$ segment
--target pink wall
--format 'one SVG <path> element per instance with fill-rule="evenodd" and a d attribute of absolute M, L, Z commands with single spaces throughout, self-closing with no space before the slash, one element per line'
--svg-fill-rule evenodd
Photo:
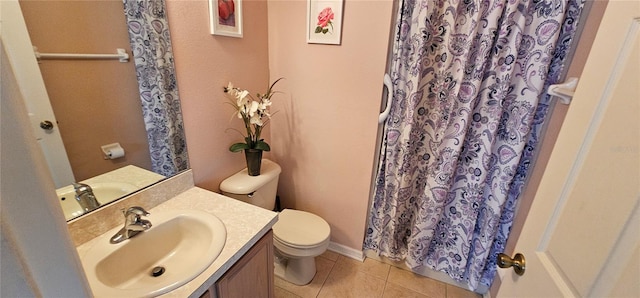
<path fill-rule="evenodd" d="M 256 92 L 263 92 L 269 82 L 281 77 L 286 77 L 276 88 L 284 93 L 275 95 L 273 111 L 278 111 L 264 135 L 272 147 L 271 157 L 282 166 L 283 172 L 280 179 L 279 192 L 285 206 L 313 212 L 326 219 L 332 227 L 332 241 L 360 250 L 364 233 L 377 127 L 377 116 L 380 105 L 391 14 L 391 1 L 345 1 L 342 46 L 307 44 L 304 29 L 306 25 L 306 1 L 268 1 L 262 0 L 244 0 L 244 37 L 240 39 L 209 34 L 207 1 L 169 0 L 167 4 L 179 89 L 183 110 L 190 162 L 197 186 L 217 191 L 222 180 L 245 166 L 243 154 L 227 151 L 229 144 L 242 140 L 234 131 L 224 132 L 228 128 L 242 129 L 240 121 L 232 117 L 232 108 L 225 103 L 222 88 L 230 80 L 237 86 Z"/>
<path fill-rule="evenodd" d="M 306 44 L 306 0 L 290 1 L 269 1 L 269 65 L 271 79 L 286 77 L 279 89 L 285 93 L 274 98 L 274 109 L 279 111 L 272 120 L 271 136 L 272 154 L 283 169 L 280 179 L 279 192 L 284 206 L 313 212 L 328 221 L 332 229 L 332 241 L 361 251 L 367 212 L 377 130 L 377 121 L 382 93 L 382 79 L 385 69 L 392 5 L 391 1 L 345 1 L 342 38 L 341 46 Z"/>
<path fill-rule="evenodd" d="M 222 91 L 230 80 L 235 86 L 247 89 L 253 93 L 262 92 L 268 87 L 267 4 L 266 0 L 244 0 L 244 38 L 238 38 L 213 35 L 209 34 L 209 25 L 208 2 L 203 0 L 196 1 L 168 0 L 167 7 L 180 97 L 182 105 L 190 164 L 193 171 L 196 185 L 210 190 L 217 191 L 222 180 L 245 167 L 244 156 L 240 153 L 232 153 L 227 150 L 231 144 L 242 140 L 242 136 L 233 131 L 224 132 L 229 128 L 242 129 L 242 123 L 236 118 L 232 118 L 233 108 L 226 104 L 227 100 Z M 269 130 L 263 133 L 268 142 Z"/>

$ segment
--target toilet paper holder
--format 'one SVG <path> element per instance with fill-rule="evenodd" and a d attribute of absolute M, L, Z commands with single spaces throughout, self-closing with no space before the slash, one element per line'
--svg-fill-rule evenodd
<path fill-rule="evenodd" d="M 111 143 L 113 144 L 109 144 L 101 146 L 102 151 L 104 155 L 104 160 L 113 159 L 124 157 L 125 153 L 124 154 L 124 150 L 119 143 Z"/>

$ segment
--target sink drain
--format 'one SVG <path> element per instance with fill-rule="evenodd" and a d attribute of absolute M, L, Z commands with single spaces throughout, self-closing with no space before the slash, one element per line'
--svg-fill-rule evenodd
<path fill-rule="evenodd" d="M 156 277 L 160 276 L 165 272 L 165 268 L 161 266 L 156 266 L 158 267 L 154 267 L 151 272 L 151 276 Z"/>

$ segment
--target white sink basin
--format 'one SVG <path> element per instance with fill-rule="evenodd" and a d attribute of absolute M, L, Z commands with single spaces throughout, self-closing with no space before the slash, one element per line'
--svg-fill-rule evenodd
<path fill-rule="evenodd" d="M 152 297 L 168 292 L 190 281 L 204 271 L 217 257 L 224 246 L 226 239 L 226 230 L 224 225 L 215 215 L 195 210 L 173 210 L 171 211 L 155 212 L 145 218 L 153 224 L 151 228 L 129 239 L 117 244 L 110 244 L 109 239 L 122 227 L 117 227 L 101 236 L 93 247 L 80 257 L 94 296 L 99 297 Z M 164 267 L 164 273 L 155 277 L 151 275 L 155 267 Z"/>
<path fill-rule="evenodd" d="M 132 184 L 117 182 L 98 182 L 89 184 L 92 189 L 94 194 L 101 205 L 106 204 L 116 199 L 138 190 L 138 188 Z M 84 211 L 75 199 L 75 192 L 73 186 L 70 185 L 56 190 L 57 195 L 65 216 L 67 220 L 71 219 L 83 214 Z"/>

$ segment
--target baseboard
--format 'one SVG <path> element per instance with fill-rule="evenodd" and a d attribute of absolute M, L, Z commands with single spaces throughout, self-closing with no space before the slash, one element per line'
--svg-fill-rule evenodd
<path fill-rule="evenodd" d="M 329 245 L 328 250 L 332 251 L 347 257 L 360 261 L 364 261 L 364 254 L 362 250 L 358 250 L 339 244 L 334 242 L 330 242 Z"/>

